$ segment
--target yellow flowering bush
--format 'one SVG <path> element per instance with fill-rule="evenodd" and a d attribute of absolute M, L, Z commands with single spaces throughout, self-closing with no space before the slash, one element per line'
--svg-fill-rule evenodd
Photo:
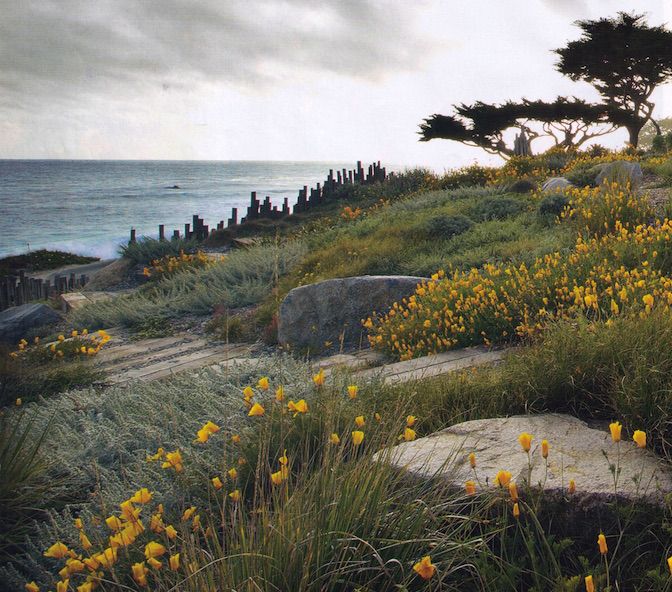
<path fill-rule="evenodd" d="M 106 331 L 102 330 L 91 333 L 86 329 L 79 330 L 73 329 L 66 338 L 65 334 L 59 335 L 56 341 L 45 343 L 38 338 L 36 338 L 30 343 L 25 339 L 20 340 L 16 350 L 9 353 L 10 357 L 18 363 L 30 365 L 43 364 L 52 360 L 74 360 L 97 355 L 102 348 L 110 341 L 111 337 Z"/>
<path fill-rule="evenodd" d="M 199 251 L 194 254 L 188 254 L 181 250 L 179 256 L 168 255 L 158 259 L 152 260 L 149 267 L 144 267 L 143 275 L 151 279 L 156 280 L 167 277 L 170 277 L 179 271 L 188 270 L 204 269 L 216 263 L 218 259 L 212 258 L 207 255 L 203 251 Z M 222 260 L 225 256 L 221 256 L 218 260 Z"/>
<path fill-rule="evenodd" d="M 666 219 L 646 224 L 639 222 L 651 214 L 648 205 L 630 191 L 614 185 L 606 185 L 598 190 L 585 189 L 574 191 L 566 217 L 576 220 L 582 233 L 569 253 L 554 252 L 538 258 L 530 265 L 488 264 L 481 269 L 455 270 L 445 278 L 439 273 L 417 287 L 414 294 L 394 305 L 386 315 L 365 320 L 371 345 L 403 360 L 439 352 L 458 346 L 495 343 L 534 336 L 551 321 L 583 315 L 593 319 L 605 319 L 631 310 L 647 315 L 656 306 L 670 307 L 672 299 L 672 222 Z M 605 220 L 594 227 L 591 220 Z M 628 221 L 622 222 L 616 216 L 624 216 Z"/>

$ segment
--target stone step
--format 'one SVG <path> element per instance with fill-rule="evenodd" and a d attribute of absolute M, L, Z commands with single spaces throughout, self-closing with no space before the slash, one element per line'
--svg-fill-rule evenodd
<path fill-rule="evenodd" d="M 356 372 L 355 377 L 361 380 L 373 380 L 378 379 L 387 384 L 391 384 L 416 380 L 420 380 L 446 374 L 469 367 L 497 362 L 503 358 L 504 350 L 489 350 L 483 347 L 474 347 L 461 349 L 385 365 Z"/>
<path fill-rule="evenodd" d="M 222 346 L 213 346 L 166 359 L 162 359 L 140 367 L 136 366 L 107 377 L 106 382 L 110 384 L 121 384 L 135 380 L 147 381 L 160 379 L 187 370 L 195 369 L 210 365 L 229 361 L 234 359 L 239 360 L 244 359 L 243 354 L 251 352 L 251 346 L 247 345 L 232 346 L 227 344 Z"/>
<path fill-rule="evenodd" d="M 117 345 L 107 346 L 101 350 L 97 357 L 97 362 L 101 365 L 106 366 L 118 361 L 132 357 L 145 356 L 145 355 L 184 345 L 191 347 L 205 346 L 209 344 L 195 336 L 184 334 L 181 335 L 149 339 Z M 111 339 L 110 344 L 114 344 L 114 339 Z"/>

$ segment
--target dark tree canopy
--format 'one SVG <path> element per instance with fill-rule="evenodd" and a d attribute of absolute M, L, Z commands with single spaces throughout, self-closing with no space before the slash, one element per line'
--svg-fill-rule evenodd
<path fill-rule="evenodd" d="M 633 15 L 620 12 L 616 18 L 578 21 L 577 25 L 584 32 L 580 39 L 568 43 L 566 47 L 555 50 L 560 58 L 556 69 L 576 81 L 583 80 L 594 86 L 603 98 L 605 104 L 611 111 L 613 123 L 628 128 L 630 145 L 637 146 L 639 131 L 651 117 L 655 105 L 649 100 L 654 88 L 672 78 L 672 32 L 661 26 L 653 27 L 646 25 L 643 15 Z"/>
<path fill-rule="evenodd" d="M 519 102 L 509 101 L 500 105 L 477 102 L 472 105 L 455 105 L 455 115 L 444 115 L 436 114 L 424 120 L 420 127 L 421 142 L 439 138 L 447 139 L 482 148 L 491 153 L 499 154 L 505 157 L 514 155 L 514 151 L 506 145 L 503 136 L 506 131 L 517 128 L 524 131 L 531 142 L 542 134 L 529 126 L 535 122 L 541 124 L 545 135 L 553 137 L 556 145 L 567 149 L 579 146 L 588 140 L 613 130 L 613 126 L 609 123 L 608 112 L 604 105 L 590 104 L 582 100 L 559 97 L 553 102 L 523 100 Z M 602 124 L 602 129 L 593 127 Z"/>
<path fill-rule="evenodd" d="M 574 98 L 559 97 L 553 102 L 523 100 L 519 102 L 510 101 L 499 105 L 478 101 L 472 105 L 455 105 L 453 115 L 433 114 L 420 125 L 421 142 L 439 138 L 453 140 L 506 157 L 515 153 L 504 141 L 505 131 L 518 128 L 528 143 L 541 135 L 552 137 L 557 146 L 566 149 L 577 148 L 590 139 L 609 133 L 617 128 L 624 127 L 629 131 L 629 143 L 636 147 L 640 130 L 649 120 L 660 131 L 652 116 L 654 105 L 649 99 L 656 87 L 672 78 L 672 33 L 662 26 L 652 27 L 647 25 L 642 15 L 631 15 L 620 11 L 616 17 L 576 22 L 583 33 L 582 37 L 555 51 L 560 57 L 557 69 L 575 81 L 583 80 L 593 85 L 601 95 L 603 103 L 593 104 Z"/>

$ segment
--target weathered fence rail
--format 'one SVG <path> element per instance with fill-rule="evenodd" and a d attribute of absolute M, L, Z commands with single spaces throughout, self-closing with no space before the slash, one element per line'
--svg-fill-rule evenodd
<path fill-rule="evenodd" d="M 192 222 L 185 224 L 182 236 L 179 229 L 174 229 L 171 236 L 174 240 L 181 238 L 203 240 L 207 238 L 211 232 L 237 226 L 250 220 L 267 219 L 276 220 L 294 214 L 305 212 L 328 201 L 336 199 L 340 188 L 349 185 L 362 185 L 384 181 L 394 173 L 388 175 L 385 167 L 382 167 L 380 161 L 370 164 L 365 171 L 362 165 L 362 161 L 358 161 L 355 169 L 351 170 L 344 169 L 335 171 L 331 168 L 324 183 L 318 183 L 313 189 L 306 186 L 299 190 L 296 203 L 290 209 L 289 198 L 285 197 L 281 206 L 272 204 L 270 196 L 266 196 L 262 202 L 258 197 L 256 191 L 251 192 L 250 204 L 247 208 L 246 215 L 239 220 L 238 208 L 232 208 L 231 215 L 227 220 L 221 220 L 216 224 L 216 228 L 210 228 L 198 214 L 193 215 Z M 160 224 L 159 229 L 159 240 L 166 240 L 165 224 Z M 131 228 L 129 244 L 136 241 L 136 228 Z"/>
<path fill-rule="evenodd" d="M 53 283 L 49 279 L 45 280 L 26 276 L 26 272 L 22 270 L 16 275 L 11 275 L 0 277 L 0 310 L 20 305 L 36 300 L 45 300 L 82 287 L 88 282 L 88 275 L 78 275 L 71 273 L 67 275 L 55 275 Z"/>

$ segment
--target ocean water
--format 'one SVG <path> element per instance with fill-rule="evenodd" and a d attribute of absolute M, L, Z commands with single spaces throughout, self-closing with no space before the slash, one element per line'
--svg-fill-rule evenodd
<path fill-rule="evenodd" d="M 158 224 L 165 224 L 167 237 L 176 229 L 183 233 L 185 223 L 191 223 L 193 214 L 199 214 L 211 228 L 229 217 L 232 207 L 238 207 L 239 218 L 245 214 L 251 191 L 256 191 L 259 199 L 269 195 L 273 204 L 281 206 L 283 197 L 288 197 L 291 205 L 295 204 L 299 189 L 305 185 L 312 186 L 326 179 L 329 169 L 354 168 L 356 163 L 252 161 L 92 161 L 70 160 L 0 160 L 0 257 L 43 248 L 55 248 L 104 258 L 115 257 L 120 244 L 128 241 L 130 228 L 135 227 L 138 236 L 158 236 Z M 168 189 L 177 184 L 181 189 Z"/>

